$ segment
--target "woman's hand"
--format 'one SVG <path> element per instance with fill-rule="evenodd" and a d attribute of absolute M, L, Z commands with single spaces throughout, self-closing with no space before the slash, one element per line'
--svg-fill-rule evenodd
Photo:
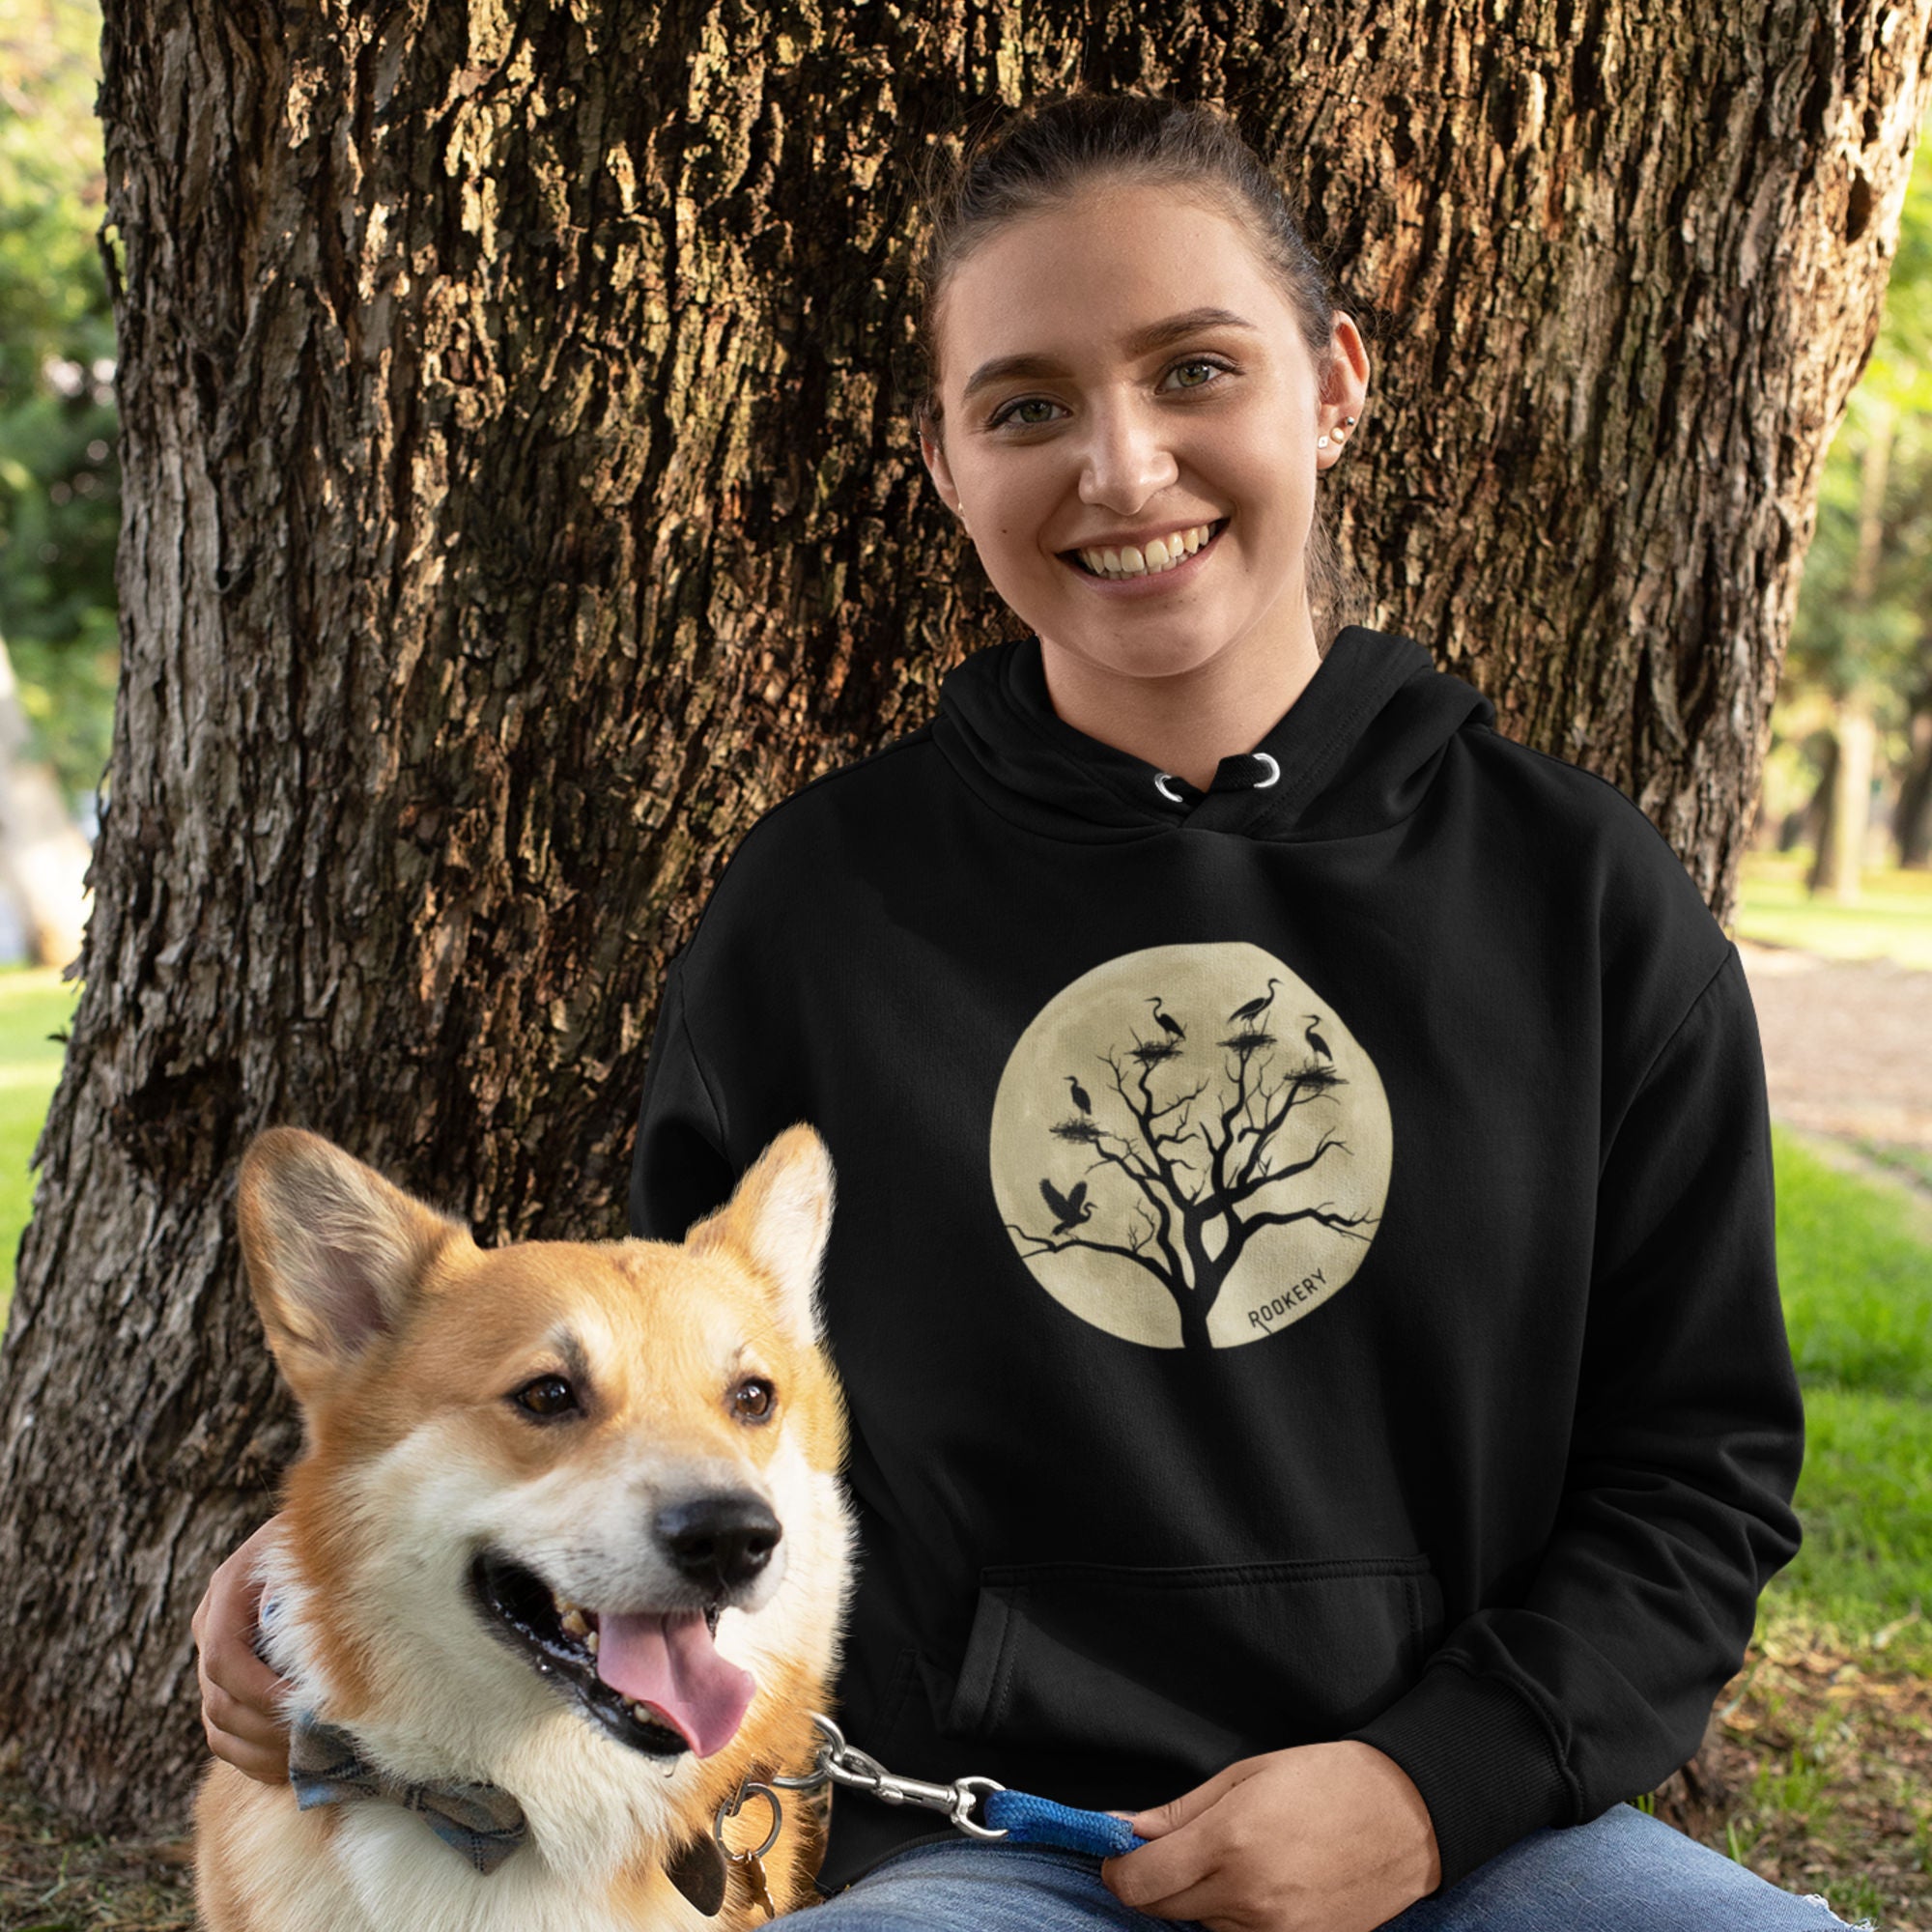
<path fill-rule="evenodd" d="M 1238 1761 L 1201 1786 L 1129 1820 L 1149 1844 L 1101 1863 L 1102 1880 L 1122 1902 L 1156 1917 L 1198 1920 L 1216 1932 L 1371 1932 L 1437 1887 L 1441 1869 L 1432 1821 L 1416 1786 L 1392 1759 L 1367 1744 L 1350 1741 L 1290 1748 Z"/>
<path fill-rule="evenodd" d="M 280 1518 L 270 1518 L 214 1572 L 192 1620 L 206 1736 L 213 1753 L 251 1777 L 270 1785 L 287 1784 L 289 1735 L 276 1701 L 290 1687 L 254 1651 L 263 1583 L 256 1570 L 261 1557 L 280 1533 Z"/>

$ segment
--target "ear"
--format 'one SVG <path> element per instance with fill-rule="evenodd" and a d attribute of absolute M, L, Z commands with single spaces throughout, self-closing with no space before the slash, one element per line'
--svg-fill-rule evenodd
<path fill-rule="evenodd" d="M 377 1337 L 390 1332 L 430 1261 L 451 1239 L 469 1240 L 468 1230 L 412 1198 L 324 1138 L 298 1129 L 279 1127 L 259 1134 L 243 1155 L 237 1207 L 241 1240 L 253 1296 L 271 1349 L 291 1388 L 304 1404 L 349 1367 Z"/>
<path fill-rule="evenodd" d="M 741 1178 L 731 1199 L 687 1232 L 685 1245 L 696 1253 L 728 1246 L 772 1282 L 776 1289 L 778 1320 L 804 1345 L 816 1348 L 825 1338 L 817 1293 L 818 1275 L 828 1236 L 834 1195 L 834 1174 L 829 1153 L 815 1130 L 800 1122 L 781 1132 Z"/>
<path fill-rule="evenodd" d="M 1321 367 L 1317 420 L 1318 430 L 1331 438 L 1328 447 L 1318 447 L 1317 468 L 1325 469 L 1341 459 L 1346 445 L 1359 439 L 1359 428 L 1350 433 L 1351 421 L 1359 424 L 1368 392 L 1369 363 L 1366 348 L 1351 317 L 1339 310 L 1335 313 L 1328 354 Z"/>
<path fill-rule="evenodd" d="M 936 433 L 939 425 L 931 419 L 923 416 L 920 419 L 919 434 L 921 455 L 936 488 L 946 506 L 956 515 L 962 515 L 958 493 L 952 477 L 949 464 Z"/>

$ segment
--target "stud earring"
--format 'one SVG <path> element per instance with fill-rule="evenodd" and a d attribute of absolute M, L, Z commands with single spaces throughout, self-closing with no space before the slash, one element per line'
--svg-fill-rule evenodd
<path fill-rule="evenodd" d="M 1330 438 L 1325 434 L 1318 438 L 1318 447 L 1325 447 L 1329 445 Z"/>

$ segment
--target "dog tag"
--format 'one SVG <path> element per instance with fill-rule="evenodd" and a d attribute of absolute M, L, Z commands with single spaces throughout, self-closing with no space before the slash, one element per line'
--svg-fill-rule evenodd
<path fill-rule="evenodd" d="M 731 1861 L 744 1869 L 754 1900 L 763 1910 L 767 1920 L 775 1918 L 778 1915 L 761 1858 L 754 1852 L 729 1854 Z"/>
<path fill-rule="evenodd" d="M 714 1839 L 708 1835 L 684 1847 L 666 1867 L 670 1882 L 698 1911 L 709 1917 L 716 1917 L 724 1905 L 726 1890 L 724 1858 Z"/>

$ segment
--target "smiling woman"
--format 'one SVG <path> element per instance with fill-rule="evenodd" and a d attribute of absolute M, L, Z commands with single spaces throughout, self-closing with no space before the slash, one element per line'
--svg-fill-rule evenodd
<path fill-rule="evenodd" d="M 1348 580 L 1317 532 L 1316 484 L 1340 457 L 1364 407 L 1370 366 L 1359 329 L 1330 303 L 1321 275 L 1273 181 L 1227 125 L 1208 115 L 1161 115 L 1112 102 L 1117 119 L 1143 112 L 1139 153 L 1095 154 L 1102 104 L 1069 102 L 1037 131 L 1036 152 L 1011 158 L 997 189 L 966 174 L 937 216 L 924 266 L 926 386 L 921 409 L 921 448 L 941 496 L 964 524 L 1000 596 L 1036 631 L 1054 709 L 1069 723 L 1161 763 L 1205 792 L 1226 749 L 1295 701 L 1341 622 Z"/>

